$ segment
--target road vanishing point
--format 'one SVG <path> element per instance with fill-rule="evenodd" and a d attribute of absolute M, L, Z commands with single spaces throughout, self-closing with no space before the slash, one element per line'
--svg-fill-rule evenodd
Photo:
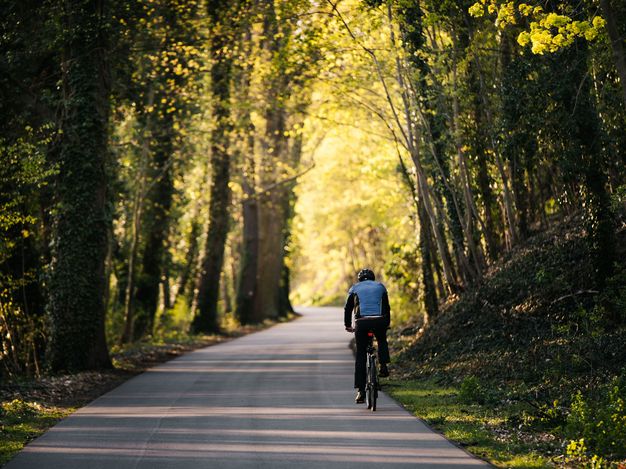
<path fill-rule="evenodd" d="M 113 469 L 286 468 L 463 468 L 490 467 L 486 463 L 470 455 L 430 429 L 383 393 L 379 398 L 377 412 L 371 412 L 354 402 L 353 376 L 354 358 L 348 346 L 351 336 L 343 330 L 343 312 L 338 308 L 300 308 L 302 317 L 234 340 L 194 351 L 138 375 L 74 413 L 28 445 L 7 465 L 6 469 L 101 468 Z"/>

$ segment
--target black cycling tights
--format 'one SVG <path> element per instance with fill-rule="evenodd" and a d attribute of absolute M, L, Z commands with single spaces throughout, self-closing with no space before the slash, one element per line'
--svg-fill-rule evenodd
<path fill-rule="evenodd" d="M 380 363 L 390 363 L 389 352 L 386 335 L 386 331 L 388 326 L 386 317 L 376 317 L 374 318 L 360 318 L 356 320 L 355 334 L 356 344 L 355 381 L 354 387 L 363 390 L 366 383 L 366 362 L 368 339 L 367 332 L 373 331 L 377 341 L 378 352 L 378 356 Z"/>

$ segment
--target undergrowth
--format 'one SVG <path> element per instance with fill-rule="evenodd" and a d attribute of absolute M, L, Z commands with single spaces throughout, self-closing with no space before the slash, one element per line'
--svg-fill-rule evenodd
<path fill-rule="evenodd" d="M 392 335 L 396 368 L 403 379 L 397 383 L 398 389 L 432 385 L 422 383 L 443 383 L 453 390 L 455 405 L 475 406 L 485 415 L 476 417 L 498 447 L 499 441 L 516 447 L 521 431 L 527 444 L 523 450 L 536 455 L 547 464 L 571 467 L 608 467 L 626 463 L 626 344 L 626 265 L 624 253 L 620 251 L 614 274 L 602 289 L 594 284 L 593 265 L 580 221 L 574 219 L 550 231 L 536 236 L 515 250 L 488 272 L 481 284 L 446 304 L 425 330 L 404 326 Z M 490 460 L 507 467 L 505 460 L 485 453 Z M 625 233 L 618 233 L 619 245 L 624 246 Z M 554 444 L 543 445 L 547 435 L 554 440 Z M 403 395 L 395 393 L 401 402 L 405 403 Z"/>

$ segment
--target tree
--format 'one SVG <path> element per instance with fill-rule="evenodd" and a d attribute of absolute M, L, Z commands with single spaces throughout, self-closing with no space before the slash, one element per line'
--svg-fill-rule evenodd
<path fill-rule="evenodd" d="M 231 127 L 230 94 L 232 62 L 231 51 L 227 48 L 232 39 L 232 19 L 229 13 L 236 11 L 231 2 L 220 0 L 213 0 L 208 3 L 208 12 L 212 24 L 211 55 L 213 62 L 211 68 L 211 89 L 213 96 L 213 114 L 215 121 L 215 127 L 211 135 L 211 165 L 212 169 L 208 229 L 204 255 L 196 286 L 197 292 L 193 309 L 194 313 L 193 330 L 207 333 L 219 330 L 218 313 L 218 305 L 220 280 L 223 264 L 225 243 L 229 227 L 230 190 L 229 186 L 231 159 L 230 136 Z"/>
<path fill-rule="evenodd" d="M 169 280 L 164 278 L 170 264 L 169 244 L 171 213 L 175 192 L 174 184 L 177 152 L 184 142 L 183 125 L 195 111 L 193 99 L 197 94 L 198 72 L 201 67 L 201 54 L 195 44 L 198 40 L 197 20 L 199 5 L 194 1 L 163 1 L 144 4 L 133 21 L 133 43 L 137 44 L 140 52 L 136 54 L 130 84 L 121 97 L 134 109 L 141 144 L 134 155 L 137 162 L 136 178 L 130 184 L 133 193 L 130 214 L 131 235 L 127 268 L 124 305 L 125 325 L 121 340 L 128 342 L 152 333 L 160 296 L 167 302 L 167 295 L 160 294 L 160 285 L 169 285 Z"/>
<path fill-rule="evenodd" d="M 53 370 L 74 370 L 111 367 L 104 333 L 104 294 L 105 288 L 104 263 L 106 255 L 109 215 L 107 208 L 107 176 L 106 169 L 108 153 L 107 136 L 109 117 L 109 90 L 106 37 L 109 11 L 101 0 L 65 0 L 60 20 L 63 27 L 62 84 L 63 84 L 61 133 L 58 143 L 58 173 L 55 190 L 57 196 L 51 264 L 49 309 L 51 328 L 48 361 Z"/>

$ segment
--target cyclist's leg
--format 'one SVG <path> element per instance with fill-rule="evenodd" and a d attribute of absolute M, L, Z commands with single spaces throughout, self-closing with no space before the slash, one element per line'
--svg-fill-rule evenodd
<path fill-rule="evenodd" d="M 375 326 L 373 330 L 376 337 L 378 348 L 378 356 L 380 364 L 385 364 L 390 363 L 390 358 L 389 351 L 386 334 L 387 329 L 385 320 L 377 320 Z"/>
<path fill-rule="evenodd" d="M 355 382 L 354 387 L 361 390 L 364 390 L 366 382 L 366 360 L 368 340 L 367 334 L 368 330 L 363 324 L 359 325 L 360 321 L 357 319 L 355 329 L 356 351 L 355 374 Z"/>

